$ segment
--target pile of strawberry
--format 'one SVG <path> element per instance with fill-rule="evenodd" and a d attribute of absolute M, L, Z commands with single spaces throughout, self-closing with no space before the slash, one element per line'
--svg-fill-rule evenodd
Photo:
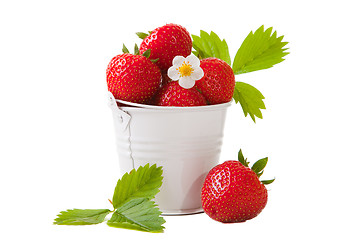
<path fill-rule="evenodd" d="M 176 56 L 188 57 L 192 52 L 192 40 L 190 34 L 184 27 L 174 24 L 167 24 L 151 31 L 150 34 L 137 34 L 143 39 L 139 49 L 135 44 L 134 54 L 129 53 L 127 49 L 123 47 L 123 53 L 112 58 L 107 68 L 106 73 L 108 90 L 113 94 L 116 99 L 127 101 L 135 103 L 149 104 L 161 106 L 199 106 L 225 103 L 231 101 L 234 92 L 235 84 L 235 78 L 233 70 L 225 61 L 213 57 L 200 60 L 200 67 L 203 71 L 203 77 L 197 81 L 193 87 L 189 88 L 180 87 L 179 81 L 174 81 L 168 77 L 168 70 L 172 66 Z"/>
<path fill-rule="evenodd" d="M 200 60 L 192 54 L 193 43 L 190 34 L 184 27 L 174 24 L 167 24 L 148 33 L 138 33 L 139 37 L 143 39 L 140 48 L 135 45 L 134 54 L 129 53 L 128 49 L 124 46 L 123 53 L 112 58 L 106 72 L 108 89 L 117 99 L 135 103 L 148 104 L 162 106 L 178 106 L 183 107 L 219 104 L 229 102 L 233 97 L 235 86 L 235 77 L 233 68 L 225 61 L 215 57 L 205 57 Z M 243 157 L 241 149 L 238 154 L 238 161 L 227 161 L 214 167 L 207 175 L 201 193 L 202 206 L 205 213 L 215 220 L 226 223 L 242 222 L 254 218 L 265 208 L 267 201 L 267 190 L 264 184 L 270 184 L 275 180 L 259 181 L 267 162 L 267 158 L 259 159 L 250 169 L 248 161 Z M 268 68 L 282 61 L 282 57 L 287 54 L 283 48 L 286 44 L 282 42 L 282 37 L 277 38 L 275 33 L 270 37 L 271 28 L 263 32 L 262 26 L 254 34 L 250 33 L 245 41 L 245 46 L 251 49 L 264 45 L 268 48 L 268 52 L 263 49 L 259 55 L 253 55 L 248 56 L 258 56 L 256 61 L 247 69 L 236 67 L 236 74 Z M 245 87 L 255 93 L 255 97 L 251 101 L 257 104 L 249 106 L 245 103 L 246 109 L 254 120 L 254 115 L 261 117 L 260 109 L 264 109 L 262 102 L 263 96 L 256 89 L 240 83 L 239 87 Z M 258 112 L 252 113 L 248 108 L 258 109 Z M 234 100 L 239 102 L 244 101 L 242 96 Z M 251 47 L 250 42 L 259 43 Z M 256 57 L 248 57 L 250 62 Z M 246 65 L 241 62 L 240 66 Z M 261 39 L 256 41 L 251 39 Z"/>

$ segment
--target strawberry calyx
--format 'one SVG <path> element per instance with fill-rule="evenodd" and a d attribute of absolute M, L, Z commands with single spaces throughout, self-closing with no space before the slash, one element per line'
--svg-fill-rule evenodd
<path fill-rule="evenodd" d="M 268 161 L 268 157 L 267 157 L 260 159 L 253 164 L 251 168 L 251 170 L 255 172 L 258 178 L 260 178 L 260 177 L 263 173 Z M 241 148 L 238 153 L 238 161 L 243 165 L 246 167 L 250 168 L 249 165 L 250 162 L 247 161 L 247 158 L 244 157 Z M 270 180 L 261 180 L 261 182 L 265 185 L 272 184 L 270 183 L 274 182 L 275 178 L 274 178 Z"/>
<path fill-rule="evenodd" d="M 152 33 L 151 32 L 150 30 L 148 33 L 140 32 L 136 32 L 136 34 L 139 38 L 143 40 Z"/>
<path fill-rule="evenodd" d="M 158 61 L 160 59 L 156 58 L 158 59 L 151 59 L 149 58 L 151 53 L 151 49 L 147 49 L 146 51 L 141 54 L 143 56 L 147 58 L 152 62 L 154 63 Z M 136 55 L 140 55 L 140 53 L 139 48 L 137 44 L 135 44 L 134 49 L 134 53 L 132 54 Z M 125 53 L 130 53 L 130 52 L 127 47 L 126 47 L 124 43 L 123 45 L 122 52 Z"/>

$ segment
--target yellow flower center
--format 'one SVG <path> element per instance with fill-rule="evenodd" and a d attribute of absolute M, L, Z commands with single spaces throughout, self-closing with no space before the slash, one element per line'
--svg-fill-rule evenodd
<path fill-rule="evenodd" d="M 184 62 L 179 68 L 176 69 L 178 70 L 181 77 L 183 77 L 190 76 L 194 70 L 190 64 L 189 65 L 189 61 L 188 63 Z"/>

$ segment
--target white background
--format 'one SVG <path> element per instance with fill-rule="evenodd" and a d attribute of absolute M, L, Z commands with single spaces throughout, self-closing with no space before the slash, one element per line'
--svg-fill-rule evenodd
<path fill-rule="evenodd" d="M 0 133 L 1 239 L 131 239 L 217 239 L 230 236 L 240 239 L 310 239 L 323 238 L 359 239 L 359 152 L 359 102 L 358 95 L 360 40 L 358 33 L 359 25 L 357 1 L 202 1 L 85 1 L 1 1 L 0 8 L 1 35 L 0 40 Z M 233 58 L 238 47 L 249 32 L 264 24 L 266 28 L 272 26 L 287 41 L 290 53 L 282 63 L 266 70 L 240 75 L 235 79 L 252 84 L 264 94 L 267 110 L 263 111 L 264 119 L 254 124 L 249 117 L 245 119 L 240 106 L 234 105 L 229 109 L 221 161 L 235 158 L 240 147 L 248 159 L 253 161 L 268 155 L 269 161 L 264 177 L 276 177 L 276 181 L 270 186 L 268 205 L 257 218 L 241 224 L 223 224 L 213 221 L 204 214 L 176 217 L 166 217 L 165 232 L 161 234 L 152 234 L 109 227 L 105 224 L 75 227 L 52 225 L 53 220 L 60 211 L 72 208 L 111 208 L 106 199 L 111 198 L 119 173 L 111 112 L 107 105 L 105 70 L 110 59 L 121 52 L 123 42 L 131 49 L 135 42 L 141 43 L 134 32 L 150 30 L 170 22 L 183 25 L 190 33 L 198 35 L 200 30 L 213 31 L 227 40 Z"/>

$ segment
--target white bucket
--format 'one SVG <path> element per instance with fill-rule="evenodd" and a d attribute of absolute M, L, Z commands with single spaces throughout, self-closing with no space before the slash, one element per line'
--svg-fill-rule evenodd
<path fill-rule="evenodd" d="M 148 163 L 163 167 L 163 183 L 159 192 L 156 196 L 155 201 L 164 215 L 188 214 L 202 212 L 201 201 L 201 189 L 204 179 L 211 168 L 218 164 L 222 145 L 223 132 L 227 109 L 231 103 L 194 107 L 164 107 L 132 103 L 115 99 L 109 92 L 110 100 L 109 105 L 113 113 L 116 135 L 117 150 L 119 157 L 121 175 Z"/>

